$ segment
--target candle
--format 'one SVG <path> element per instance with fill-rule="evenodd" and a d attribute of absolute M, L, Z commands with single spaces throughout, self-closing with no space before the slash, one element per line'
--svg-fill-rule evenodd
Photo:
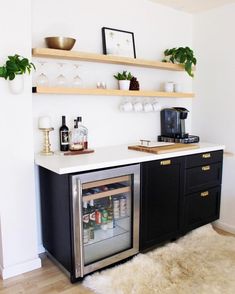
<path fill-rule="evenodd" d="M 44 129 L 48 129 L 52 127 L 51 122 L 51 121 L 50 117 L 46 116 L 42 116 L 44 117 L 39 117 L 38 123 L 38 127 Z"/>

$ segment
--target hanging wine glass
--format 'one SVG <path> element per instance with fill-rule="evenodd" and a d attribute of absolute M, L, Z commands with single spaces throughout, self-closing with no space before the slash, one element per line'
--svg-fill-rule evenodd
<path fill-rule="evenodd" d="M 59 69 L 59 74 L 56 78 L 56 86 L 57 86 L 61 87 L 66 85 L 67 81 L 66 77 L 63 74 L 64 67 L 64 63 L 58 63 Z"/>
<path fill-rule="evenodd" d="M 40 67 L 40 71 L 41 73 L 37 76 L 36 81 L 36 85 L 39 86 L 48 86 L 49 84 L 49 80 L 47 76 L 46 76 L 44 72 L 45 68 L 45 63 L 47 63 L 43 61 L 39 61 Z"/>
<path fill-rule="evenodd" d="M 75 70 L 75 75 L 72 82 L 72 86 L 75 87 L 81 87 L 82 83 L 82 80 L 78 73 L 79 65 L 80 64 L 74 64 Z"/>

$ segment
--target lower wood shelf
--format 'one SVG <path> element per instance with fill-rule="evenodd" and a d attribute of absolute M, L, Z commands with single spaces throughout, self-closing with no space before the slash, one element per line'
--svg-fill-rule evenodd
<path fill-rule="evenodd" d="M 41 87 L 33 87 L 33 93 L 46 94 L 68 94 L 89 95 L 111 96 L 126 96 L 147 97 L 159 97 L 180 98 L 193 98 L 195 94 L 191 93 L 170 92 L 152 91 L 147 91 L 143 90 L 137 91 L 131 91 L 112 89 L 96 89 L 80 88 L 58 87 L 43 87 L 39 86 Z"/>

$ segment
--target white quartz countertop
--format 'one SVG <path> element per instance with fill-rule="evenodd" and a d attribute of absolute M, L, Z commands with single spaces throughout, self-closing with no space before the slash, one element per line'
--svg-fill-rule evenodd
<path fill-rule="evenodd" d="M 185 150 L 174 152 L 162 154 L 153 154 L 144 152 L 129 150 L 127 145 L 123 145 L 111 146 L 95 148 L 95 152 L 87 154 L 79 155 L 66 155 L 56 154 L 49 156 L 42 155 L 38 154 L 35 155 L 35 163 L 40 166 L 52 171 L 58 174 L 63 174 L 79 172 L 103 168 L 110 167 L 132 164 L 149 161 L 175 157 L 219 150 L 225 149 L 225 145 L 221 145 L 206 143 L 198 143 L 199 147 L 198 149 Z"/>

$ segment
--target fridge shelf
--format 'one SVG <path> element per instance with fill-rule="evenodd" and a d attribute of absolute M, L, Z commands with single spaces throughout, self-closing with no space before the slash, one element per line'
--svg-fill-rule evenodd
<path fill-rule="evenodd" d="M 88 195 L 83 194 L 83 202 L 84 200 L 87 201 L 94 200 L 104 198 L 115 195 L 125 193 L 127 193 L 131 191 L 131 187 L 130 186 L 126 186 L 124 187 L 115 189 L 102 192 Z"/>
<path fill-rule="evenodd" d="M 123 182 L 129 182 L 130 180 L 130 176 L 120 176 L 122 177 L 118 177 L 107 179 L 96 181 L 94 181 L 86 183 L 83 184 L 83 189 L 87 189 L 97 187 L 103 186 L 116 183 Z"/>
<path fill-rule="evenodd" d="M 126 229 L 121 226 L 120 226 L 116 224 L 115 228 L 111 229 L 103 230 L 101 229 L 95 230 L 95 236 L 94 240 L 90 240 L 88 243 L 84 244 L 85 248 L 87 246 L 93 245 L 111 238 L 124 234 L 129 232 L 130 231 Z M 119 219 L 117 220 L 123 220 L 125 219 L 127 220 L 131 217 L 127 216 Z"/>

